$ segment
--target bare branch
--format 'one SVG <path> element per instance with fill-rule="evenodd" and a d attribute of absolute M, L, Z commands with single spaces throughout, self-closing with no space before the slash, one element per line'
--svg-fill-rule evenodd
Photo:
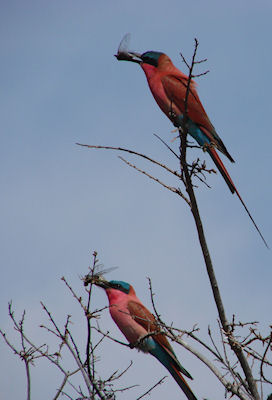
<path fill-rule="evenodd" d="M 161 185 L 165 188 L 171 191 L 176 194 L 177 194 L 181 197 L 190 205 L 189 200 L 183 194 L 180 190 L 179 188 L 172 187 L 167 185 L 157 178 L 153 176 L 129 162 L 120 156 L 117 158 L 119 158 L 124 162 L 131 167 L 135 169 L 139 172 L 143 174 Z"/>
<path fill-rule="evenodd" d="M 147 391 L 142 395 L 135 400 L 139 400 L 150 394 L 152 390 L 156 388 L 159 385 L 161 385 L 166 377 L 165 375 L 163 378 L 162 378 L 154 385 Z"/>
<path fill-rule="evenodd" d="M 185 111 L 182 125 L 179 130 L 180 134 L 180 152 L 181 156 L 180 158 L 181 170 L 184 174 L 186 185 L 186 189 L 190 199 L 191 209 L 195 222 L 202 251 L 214 298 L 224 332 L 227 336 L 229 344 L 236 355 L 245 374 L 249 389 L 255 400 L 260 400 L 257 388 L 256 383 L 253 377 L 252 372 L 240 345 L 234 338 L 230 331 L 230 327 L 225 312 L 218 284 L 216 278 L 211 258 L 209 252 L 199 211 L 192 184 L 186 161 L 186 146 L 188 129 L 187 126 L 188 115 L 187 117 L 188 99 L 193 70 L 195 63 L 195 58 L 199 42 L 195 38 L 195 46 L 190 67 L 185 100 Z"/>
<path fill-rule="evenodd" d="M 264 362 L 267 352 L 270 347 L 272 340 L 272 333 L 271 331 L 270 337 L 265 350 L 261 361 L 260 372 L 261 376 L 264 380 L 266 382 L 272 384 L 272 381 L 267 379 L 264 375 L 263 369 L 264 363 Z"/>
<path fill-rule="evenodd" d="M 169 145 L 161 138 L 156 134 L 153 135 L 162 142 L 167 148 L 167 149 L 175 155 L 175 157 L 179 159 L 179 157 Z M 178 175 L 181 179 L 181 174 L 180 176 L 177 172 L 177 177 Z"/>
<path fill-rule="evenodd" d="M 127 152 L 131 154 L 133 154 L 143 158 L 160 167 L 164 169 L 170 173 L 178 177 L 180 177 L 177 171 L 174 171 L 167 166 L 155 160 L 150 157 L 138 152 L 128 149 L 120 147 L 105 146 L 95 145 L 91 145 L 76 143 L 76 144 L 80 146 L 89 148 L 94 149 L 100 149 L 113 150 Z"/>
<path fill-rule="evenodd" d="M 70 372 L 65 373 L 64 378 L 54 398 L 53 399 L 53 400 L 57 400 L 59 397 L 63 392 L 63 390 L 67 382 L 69 377 L 75 374 L 79 371 L 79 368 L 74 371 L 69 373 Z"/>
<path fill-rule="evenodd" d="M 211 71 L 207 70 L 204 72 L 199 74 L 193 75 L 192 74 L 192 78 L 200 77 L 205 75 L 209 73 Z M 202 61 L 207 61 L 205 60 L 204 60 Z M 195 63 L 197 63 L 196 61 Z M 199 61 L 198 63 L 200 63 Z"/>
<path fill-rule="evenodd" d="M 91 340 L 91 319 L 87 317 L 86 319 L 87 325 L 87 333 L 86 354 L 86 362 L 88 374 L 90 378 L 90 379 L 94 380 L 95 379 L 94 358 L 93 350 Z M 93 284 L 92 283 L 92 278 L 90 283 L 88 291 L 88 295 L 87 314 L 90 314 L 90 304 Z M 91 277 L 93 277 L 95 271 L 95 267 L 97 263 L 97 255 L 96 251 L 93 255 L 93 266 L 91 270 Z M 92 354 L 92 373 L 91 375 L 90 356 L 90 351 Z"/>
<path fill-rule="evenodd" d="M 240 386 L 236 384 L 232 384 L 226 380 L 217 368 L 215 367 L 213 363 L 209 361 L 206 357 L 190 345 L 180 338 L 175 337 L 174 340 L 193 354 L 203 363 L 208 367 L 224 386 L 228 392 L 230 392 L 235 395 L 236 395 L 242 400 L 248 400 L 248 398 L 246 394 L 241 392 Z M 165 334 L 167 336 L 173 340 L 173 335 L 169 334 Z"/>
<path fill-rule="evenodd" d="M 97 327 L 93 327 L 94 331 L 95 330 L 102 335 L 107 338 L 108 338 L 113 341 L 121 345 L 128 347 L 130 347 L 128 343 L 125 343 L 116 339 L 111 336 L 109 331 L 106 332 L 106 333 L 101 330 L 97 322 Z"/>

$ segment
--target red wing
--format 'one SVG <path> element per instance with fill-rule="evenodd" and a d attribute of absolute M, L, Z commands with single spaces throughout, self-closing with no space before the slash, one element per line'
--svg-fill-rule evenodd
<path fill-rule="evenodd" d="M 159 333 L 160 329 L 156 321 L 155 317 L 143 304 L 133 301 L 129 301 L 128 305 L 128 309 L 131 315 L 135 320 L 138 323 L 148 331 L 146 332 L 158 332 L 153 337 L 154 340 L 163 347 L 172 358 L 179 364 L 177 360 L 173 350 L 165 335 Z"/>
<path fill-rule="evenodd" d="M 131 316 L 143 327 L 145 328 L 147 332 L 159 332 L 152 336 L 155 341 L 168 353 L 171 358 L 173 362 L 173 367 L 175 366 L 176 369 L 184 374 L 189 378 L 192 379 L 191 375 L 181 365 L 177 359 L 175 354 L 172 348 L 165 335 L 161 334 L 159 326 L 157 325 L 155 316 L 141 303 L 134 301 L 129 301 L 127 306 Z"/>
<path fill-rule="evenodd" d="M 128 304 L 128 309 L 131 315 L 135 320 L 138 323 L 143 327 L 149 332 L 158 331 L 159 329 L 156 323 L 156 319 L 154 315 L 150 313 L 150 311 L 142 304 L 135 301 L 129 301 Z"/>
<path fill-rule="evenodd" d="M 166 75 L 162 77 L 162 83 L 167 96 L 176 106 L 183 114 L 185 110 L 185 101 L 188 79 L 182 77 L 171 75 Z M 195 83 L 191 80 L 187 107 L 188 117 L 195 123 L 200 126 L 205 127 L 208 133 L 213 135 L 215 132 L 214 128 L 209 119 L 201 102 L 199 98 L 195 87 Z"/>

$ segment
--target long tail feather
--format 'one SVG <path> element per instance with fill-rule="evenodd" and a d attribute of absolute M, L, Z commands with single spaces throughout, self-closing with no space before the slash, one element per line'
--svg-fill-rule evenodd
<path fill-rule="evenodd" d="M 209 147 L 207 150 L 222 176 L 227 184 L 229 188 L 232 193 L 236 193 L 239 199 L 242 204 L 248 215 L 255 227 L 263 241 L 266 247 L 269 248 L 269 247 L 261 232 L 259 228 L 255 222 L 252 216 L 243 200 L 235 186 L 233 182 L 224 165 L 216 151 L 213 147 Z"/>
<path fill-rule="evenodd" d="M 189 400 L 197 400 L 197 399 L 187 383 L 181 374 L 176 367 L 172 364 L 171 363 L 170 368 L 167 368 L 173 377 L 184 393 L 188 399 Z"/>
<path fill-rule="evenodd" d="M 149 351 L 158 361 L 164 365 L 164 366 L 170 373 L 184 393 L 189 400 L 198 400 L 195 396 L 187 383 L 180 372 L 185 371 L 186 376 L 190 377 L 190 379 L 193 379 L 189 373 L 182 367 L 176 357 L 174 352 L 172 353 L 168 351 L 165 347 L 159 344 L 156 340 L 152 338 L 153 342 L 149 342 L 150 346 Z"/>

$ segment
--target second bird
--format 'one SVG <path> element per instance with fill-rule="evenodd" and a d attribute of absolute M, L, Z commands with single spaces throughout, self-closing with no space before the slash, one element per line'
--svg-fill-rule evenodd
<path fill-rule="evenodd" d="M 185 101 L 188 84 L 188 77 L 182 72 L 174 66 L 171 60 L 166 54 L 155 51 L 148 51 L 142 54 L 123 50 L 116 55 L 117 59 L 139 63 L 146 76 L 149 87 L 159 107 L 177 128 L 183 129 L 183 120 L 186 108 L 187 116 L 187 128 L 188 132 L 197 142 L 200 146 L 208 152 L 224 179 L 232 193 L 236 193 L 265 244 L 268 248 L 268 246 L 264 238 L 235 186 L 231 178 L 217 152 L 216 149 L 223 153 L 231 162 L 235 162 L 232 158 L 208 117 L 197 93 L 195 81 L 190 80 L 189 90 L 186 107 Z"/>
<path fill-rule="evenodd" d="M 94 284 L 105 289 L 109 302 L 109 308 L 111 316 L 130 344 L 134 347 L 146 353 L 149 353 L 159 360 L 169 371 L 189 400 L 197 400 L 189 386 L 181 374 L 183 374 L 188 378 L 192 379 L 191 375 L 179 362 L 172 348 L 165 335 L 161 332 L 158 324 L 154 316 L 141 302 L 138 298 L 132 286 L 126 282 L 120 281 L 107 281 L 102 277 L 93 281 Z"/>

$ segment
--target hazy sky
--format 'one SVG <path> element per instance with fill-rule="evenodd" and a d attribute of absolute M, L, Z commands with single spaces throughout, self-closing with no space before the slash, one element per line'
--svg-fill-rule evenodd
<path fill-rule="evenodd" d="M 217 329 L 217 314 L 212 298 L 190 210 L 182 200 L 123 164 L 117 157 L 117 153 L 87 149 L 76 146 L 75 142 L 129 147 L 145 153 L 177 169 L 175 160 L 153 134 L 158 134 L 169 144 L 174 135 L 171 124 L 158 108 L 149 92 L 144 75 L 138 65 L 117 61 L 113 56 L 123 35 L 129 31 L 132 35 L 131 48 L 137 51 L 157 50 L 166 52 L 178 67 L 186 71 L 179 55 L 180 50 L 190 60 L 196 36 L 200 42 L 198 58 L 208 58 L 207 64 L 200 66 L 198 72 L 209 69 L 209 74 L 197 80 L 199 93 L 208 114 L 236 163 L 232 165 L 225 157 L 225 164 L 266 239 L 272 247 L 271 212 L 272 197 L 271 184 L 271 30 L 272 4 L 270 0 L 192 1 L 58 0 L 54 1 L 2 0 L 0 4 L 0 62 L 1 163 L 0 174 L 2 194 L 0 198 L 1 218 L 1 327 L 15 341 L 14 333 L 8 317 L 7 304 L 12 298 L 18 317 L 25 308 L 27 312 L 26 330 L 36 343 L 52 342 L 38 326 L 48 320 L 41 311 L 40 300 L 45 302 L 60 324 L 64 322 L 66 314 L 72 314 L 74 334 L 79 344 L 84 346 L 86 325 L 80 310 L 59 279 L 63 274 L 82 295 L 83 290 L 79 277 L 87 272 L 93 250 L 97 250 L 104 267 L 120 267 L 106 277 L 131 282 L 142 301 L 151 309 L 147 276 L 152 278 L 157 307 L 165 322 L 187 330 L 198 322 L 201 337 L 206 339 L 208 324 Z M 263 333 L 268 334 L 271 321 L 271 252 L 266 249 L 237 198 L 231 194 L 222 178 L 218 174 L 207 178 L 213 189 L 200 186 L 197 190 L 200 210 L 228 317 L 235 314 L 240 321 L 260 321 Z M 135 363 L 117 387 L 138 383 L 142 386 L 119 395 L 120 399 L 133 400 L 168 372 L 155 359 L 108 341 L 100 348 L 98 370 L 102 377 L 109 376 L 114 370 L 125 368 L 132 358 Z M 1 361 L 0 386 L 2 399 L 25 399 L 25 373 L 23 364 L 0 340 Z M 213 375 L 193 356 L 178 345 L 174 345 L 177 356 L 195 378 L 191 386 L 198 398 L 224 399 L 224 389 Z M 32 367 L 33 399 L 45 400 L 53 398 L 60 381 L 55 371 L 44 362 Z M 168 377 L 167 382 L 153 393 L 152 399 L 183 398 L 173 378 Z M 181 185 L 143 161 L 127 155 L 128 159 L 172 185 Z M 109 329 L 117 339 L 123 338 L 105 310 L 99 323 L 105 330 Z M 94 308 L 108 304 L 106 296 L 98 287 L 94 294 Z M 194 149 L 192 157 L 206 158 L 208 167 L 214 167 L 207 155 Z"/>

